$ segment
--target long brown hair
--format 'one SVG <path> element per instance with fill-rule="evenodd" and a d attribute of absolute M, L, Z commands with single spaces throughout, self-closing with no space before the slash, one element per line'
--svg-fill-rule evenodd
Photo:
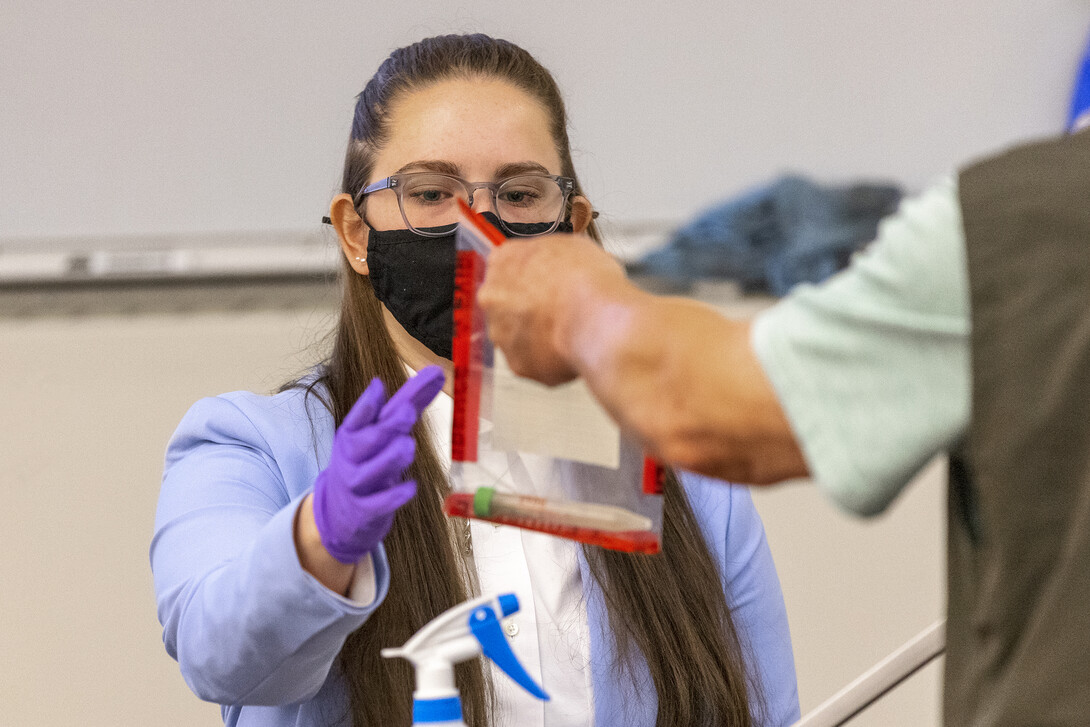
<path fill-rule="evenodd" d="M 744 656 L 725 598 L 722 576 L 706 546 L 698 522 L 676 475 L 667 474 L 664 490 L 663 552 L 655 556 L 632 556 L 585 546 L 584 554 L 603 594 L 616 649 L 618 674 L 631 669 L 641 655 L 647 663 L 658 698 L 657 727 L 677 725 L 751 725 L 753 676 L 747 681 Z M 409 473 L 418 483 L 418 495 L 398 512 L 385 544 L 392 581 L 384 603 L 345 643 L 338 662 L 348 686 L 352 724 L 356 727 L 411 724 L 412 672 L 406 661 L 381 659 L 380 648 L 400 645 L 432 618 L 469 597 L 473 579 L 439 502 L 450 486 L 425 427 L 416 428 L 417 454 Z M 553 76 L 525 51 L 510 42 L 476 34 L 433 37 L 393 52 L 359 95 L 345 162 L 342 191 L 353 195 L 371 180 L 374 156 L 388 138 L 387 116 L 392 102 L 414 90 L 451 77 L 503 79 L 538 100 L 550 114 L 552 136 L 562 162 L 562 175 L 574 178 L 564 104 Z M 342 268 L 343 298 L 332 353 L 315 383 L 323 384 L 337 426 L 372 378 L 379 377 L 391 391 L 406 382 L 405 370 L 388 333 L 368 278 L 355 273 L 346 261 Z M 457 677 L 467 724 L 480 727 L 490 724 L 493 697 L 480 660 L 462 664 Z M 600 239 L 593 223 L 589 234 Z"/>

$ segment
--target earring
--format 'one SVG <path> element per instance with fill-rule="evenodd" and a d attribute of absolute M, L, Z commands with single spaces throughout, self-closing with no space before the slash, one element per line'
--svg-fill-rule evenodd
<path fill-rule="evenodd" d="M 357 256 L 354 258 L 358 261 L 366 263 L 364 262 L 366 262 L 366 258 L 365 258 Z"/>

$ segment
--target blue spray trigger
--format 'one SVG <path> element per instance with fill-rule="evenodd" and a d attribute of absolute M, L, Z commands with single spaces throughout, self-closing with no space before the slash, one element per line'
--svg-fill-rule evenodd
<path fill-rule="evenodd" d="M 506 617 L 519 610 L 519 602 L 517 596 L 512 593 L 499 595 L 497 600 L 498 600 L 501 610 L 502 617 Z"/>
<path fill-rule="evenodd" d="M 550 698 L 536 683 L 524 669 L 507 642 L 494 611 L 485 605 L 474 610 L 469 617 L 468 624 L 471 631 L 481 646 L 483 654 L 494 662 L 500 669 L 532 695 L 547 702 Z M 507 605 L 501 599 L 501 608 L 506 609 Z M 517 598 L 514 603 L 517 611 Z"/>

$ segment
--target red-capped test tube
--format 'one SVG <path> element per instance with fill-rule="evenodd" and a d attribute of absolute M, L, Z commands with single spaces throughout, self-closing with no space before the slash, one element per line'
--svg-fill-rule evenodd
<path fill-rule="evenodd" d="M 480 487 L 474 494 L 454 493 L 446 498 L 444 509 L 448 515 L 485 520 L 494 523 L 511 525 L 624 552 L 657 553 L 661 549 L 658 534 L 651 529 L 652 523 L 650 519 L 619 507 L 592 503 L 559 501 L 519 494 L 498 492 L 489 487 Z"/>

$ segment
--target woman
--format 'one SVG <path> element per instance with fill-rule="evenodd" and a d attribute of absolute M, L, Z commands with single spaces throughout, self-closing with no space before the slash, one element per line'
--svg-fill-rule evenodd
<path fill-rule="evenodd" d="M 435 37 L 393 52 L 358 98 L 340 194 L 331 202 L 330 217 L 344 253 L 343 300 L 331 357 L 309 377 L 268 398 L 241 391 L 198 402 L 184 419 L 169 446 L 151 556 L 166 647 L 199 697 L 222 704 L 226 724 L 406 725 L 411 722 L 412 672 L 405 661 L 381 659 L 380 648 L 400 645 L 435 615 L 480 591 L 515 590 L 523 608 L 508 628 L 513 650 L 553 699 L 541 704 L 487 673 L 479 661 L 462 665 L 458 678 L 467 723 L 473 725 L 742 725 L 791 723 L 798 715 L 793 665 L 782 598 L 760 522 L 745 491 L 696 477 L 666 477 L 662 554 L 652 557 L 623 555 L 519 530 L 446 519 L 439 505 L 448 488 L 450 385 L 429 405 L 444 380 L 433 366 L 449 371 L 454 248 L 443 204 L 454 196 L 470 200 L 507 234 L 529 236 L 559 229 L 596 232 L 590 203 L 581 194 L 571 161 L 563 103 L 551 75 L 517 45 L 479 35 Z M 542 463 L 529 462 L 515 474 L 531 486 L 544 487 Z"/>

